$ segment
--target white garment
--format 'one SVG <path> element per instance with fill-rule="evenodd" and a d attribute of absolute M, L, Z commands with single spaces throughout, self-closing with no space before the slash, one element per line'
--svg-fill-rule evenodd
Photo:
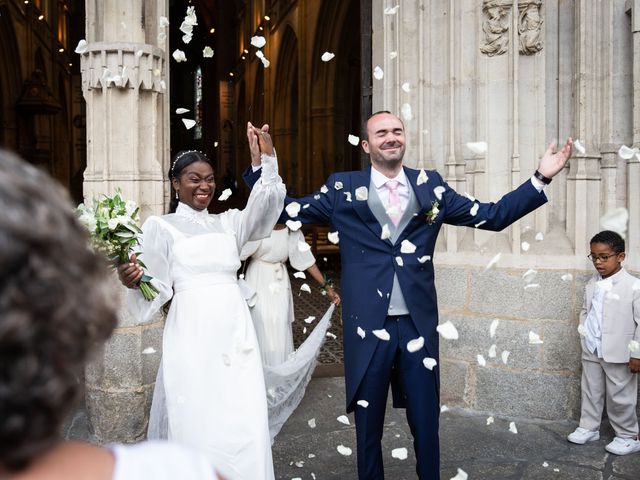
<path fill-rule="evenodd" d="M 293 351 L 292 324 L 294 320 L 294 307 L 290 281 L 286 265 L 288 259 L 293 268 L 300 271 L 306 270 L 315 264 L 315 259 L 309 250 L 301 251 L 297 243 L 305 241 L 301 230 L 292 232 L 287 228 L 277 230 L 273 230 L 270 237 L 256 242 L 250 242 L 242 249 L 241 259 L 250 258 L 244 278 L 257 293 L 255 304 L 251 309 L 251 313 L 261 350 L 263 365 L 273 366 L 283 363 Z"/>
<path fill-rule="evenodd" d="M 601 346 L 602 344 L 602 321 L 604 302 L 605 290 L 596 282 L 592 299 L 591 308 L 585 320 L 584 324 L 586 333 L 585 336 L 585 342 L 589 352 L 595 355 L 599 358 L 602 358 Z"/>
<path fill-rule="evenodd" d="M 196 211 L 180 203 L 175 214 L 149 218 L 143 226 L 142 258 L 160 293 L 154 301 L 146 302 L 137 290 L 130 290 L 127 299 L 130 311 L 144 323 L 168 300 L 172 299 L 163 334 L 163 356 L 156 382 L 148 432 L 148 438 L 167 438 L 203 451 L 223 475 L 234 480 L 274 479 L 268 427 L 264 380 L 258 345 L 250 315 L 237 283 L 236 272 L 240 265 L 239 253 L 246 242 L 268 237 L 283 207 L 285 189 L 278 174 L 275 158 L 263 156 L 262 180 L 253 187 L 245 211 L 231 210 L 213 216 L 204 211 Z"/>
<path fill-rule="evenodd" d="M 114 470 L 112 480 L 138 480 L 142 479 L 165 480 L 183 479 L 188 480 L 216 480 L 220 477 L 216 475 L 214 466 L 202 455 L 181 446 L 164 442 L 155 442 L 151 441 L 133 445 L 112 444 L 108 446 L 115 459 Z"/>

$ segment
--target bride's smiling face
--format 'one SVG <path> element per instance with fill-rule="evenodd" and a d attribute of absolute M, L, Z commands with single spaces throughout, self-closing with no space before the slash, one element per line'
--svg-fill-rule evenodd
<path fill-rule="evenodd" d="M 180 202 L 184 203 L 192 208 L 196 210 L 205 210 L 211 202 L 215 189 L 214 173 L 210 164 L 206 162 L 196 161 L 183 169 L 180 173 L 179 177 L 172 180 L 173 186 L 178 195 Z"/>

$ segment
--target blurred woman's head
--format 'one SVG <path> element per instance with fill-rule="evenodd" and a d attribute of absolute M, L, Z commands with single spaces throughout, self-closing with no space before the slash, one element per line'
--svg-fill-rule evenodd
<path fill-rule="evenodd" d="M 215 191 L 214 170 L 212 163 L 206 155 L 199 151 L 190 150 L 178 152 L 173 159 L 169 173 L 169 177 L 173 190 L 173 194 L 170 206 L 170 213 L 175 212 L 179 201 L 184 203 L 197 210 L 203 210 L 207 208 L 212 200 Z"/>
<path fill-rule="evenodd" d="M 88 234 L 76 219 L 66 192 L 43 172 L 0 150 L 0 470 L 18 471 L 58 441 L 60 428 L 80 389 L 80 381 L 88 355 L 109 337 L 117 322 L 116 303 L 105 283 L 107 271 L 104 261 L 88 248 Z"/>

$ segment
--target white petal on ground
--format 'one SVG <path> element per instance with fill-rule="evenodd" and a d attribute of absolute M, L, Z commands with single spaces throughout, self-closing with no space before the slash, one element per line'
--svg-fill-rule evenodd
<path fill-rule="evenodd" d="M 321 189 L 320 187 L 320 192 L 324 194 L 326 194 L 328 191 L 328 187 L 325 186 L 327 185 L 322 185 Z"/>
<path fill-rule="evenodd" d="M 396 256 L 395 259 L 398 266 L 402 267 L 404 264 L 402 257 L 398 256 Z"/>
<path fill-rule="evenodd" d="M 544 466 L 546 469 L 549 465 L 549 463 L 545 461 L 542 463 L 543 468 Z"/>
<path fill-rule="evenodd" d="M 499 323 L 499 319 L 494 319 L 490 325 L 490 337 L 493 338 L 495 337 L 497 326 L 498 328 Z"/>
<path fill-rule="evenodd" d="M 536 232 L 535 239 L 537 241 L 542 241 L 544 239 L 544 235 L 543 232 L 538 232 L 537 234 Z"/>
<path fill-rule="evenodd" d="M 341 190 L 343 187 L 343 183 L 340 181 L 336 181 L 334 184 L 335 191 L 336 190 Z"/>
<path fill-rule="evenodd" d="M 294 218 L 298 216 L 301 207 L 299 203 L 294 201 L 294 202 L 289 203 L 285 208 L 285 210 L 289 216 L 289 217 Z"/>
<path fill-rule="evenodd" d="M 296 231 L 300 229 L 302 225 L 303 224 L 299 221 L 287 220 L 285 223 L 286 226 L 292 231 Z"/>
<path fill-rule="evenodd" d="M 409 93 L 411 90 L 410 83 L 408 82 L 404 82 L 401 87 L 404 92 Z"/>
<path fill-rule="evenodd" d="M 408 103 L 403 103 L 401 107 L 401 115 L 404 121 L 411 121 L 413 118 L 412 108 L 410 104 Z"/>
<path fill-rule="evenodd" d="M 416 184 L 419 186 L 427 182 L 428 180 L 428 176 L 425 170 L 424 169 L 420 169 L 420 172 L 417 178 Z"/>
<path fill-rule="evenodd" d="M 304 319 L 304 321 L 305 323 L 310 324 L 317 318 L 314 316 L 310 316 Z"/>
<path fill-rule="evenodd" d="M 321 59 L 324 62 L 328 62 L 334 58 L 336 54 L 326 51 L 322 54 Z"/>
<path fill-rule="evenodd" d="M 370 403 L 366 400 L 359 400 L 358 402 L 357 400 L 357 405 L 362 406 L 360 407 L 367 408 L 369 404 Z"/>
<path fill-rule="evenodd" d="M 573 146 L 579 154 L 584 155 L 586 152 L 586 150 L 579 139 L 575 139 L 573 143 Z"/>
<path fill-rule="evenodd" d="M 316 422 L 315 418 L 312 418 L 307 421 L 309 422 L 307 422 L 310 428 L 316 428 Z"/>
<path fill-rule="evenodd" d="M 414 253 L 416 251 L 416 247 L 413 243 L 406 239 L 401 242 L 401 250 L 400 248 L 401 253 L 408 254 Z"/>
<path fill-rule="evenodd" d="M 538 344 L 542 344 L 543 342 L 538 334 L 532 331 L 530 331 L 528 336 L 529 340 L 529 344 L 533 344 L 531 345 Z"/>
<path fill-rule="evenodd" d="M 496 344 L 492 344 L 489 349 L 489 350 L 488 354 L 489 358 L 495 358 L 496 356 Z"/>
<path fill-rule="evenodd" d="M 640 350 L 640 344 L 639 342 L 635 340 L 631 340 L 628 345 L 628 348 L 630 352 L 636 352 Z"/>
<path fill-rule="evenodd" d="M 570 282 L 574 279 L 573 278 L 572 274 L 568 273 L 561 276 L 561 280 L 565 282 Z"/>
<path fill-rule="evenodd" d="M 368 198 L 368 190 L 366 186 L 362 186 L 360 187 L 359 187 L 355 190 L 356 200 L 362 201 L 366 201 Z"/>
<path fill-rule="evenodd" d="M 348 142 L 352 145 L 357 147 L 360 141 L 359 137 L 351 134 L 349 134 L 348 137 Z"/>
<path fill-rule="evenodd" d="M 483 355 L 479 354 L 477 356 L 477 363 L 481 366 L 483 367 L 486 366 L 486 361 Z"/>
<path fill-rule="evenodd" d="M 391 237 L 391 233 L 387 223 L 382 226 L 382 227 L 381 239 L 383 240 L 387 239 Z"/>
<path fill-rule="evenodd" d="M 478 203 L 474 203 L 474 204 L 470 210 L 470 214 L 473 216 L 476 216 L 477 213 L 479 208 L 479 204 Z"/>
<path fill-rule="evenodd" d="M 517 434 L 518 432 L 517 428 L 515 424 L 516 423 L 512 421 L 509 425 L 509 431 L 514 434 Z"/>
<path fill-rule="evenodd" d="M 297 461 L 296 463 L 295 461 L 295 466 L 299 468 L 302 468 L 304 465 L 304 461 Z M 300 480 L 302 480 L 301 477 Z"/>
<path fill-rule="evenodd" d="M 251 45 L 259 49 L 265 46 L 266 42 L 266 39 L 262 36 L 253 36 L 250 41 Z"/>
<path fill-rule="evenodd" d="M 304 283 L 303 283 L 300 288 L 301 291 L 304 291 L 308 293 L 311 293 L 311 290 L 308 284 Z"/>
<path fill-rule="evenodd" d="M 398 55 L 397 51 L 391 51 L 389 54 L 389 59 L 393 60 L 394 59 L 398 56 Z"/>
<path fill-rule="evenodd" d="M 456 340 L 460 337 L 456 328 L 450 320 L 447 320 L 446 322 L 437 326 L 436 329 L 444 339 L 451 340 Z"/>
<path fill-rule="evenodd" d="M 159 20 L 159 24 L 160 28 L 163 28 L 169 26 L 170 23 L 169 22 L 168 18 L 165 16 L 160 16 Z"/>
<path fill-rule="evenodd" d="M 632 158 L 638 150 L 625 146 L 627 145 L 622 145 L 619 150 L 618 152 L 618 156 L 624 160 L 628 160 Z"/>
<path fill-rule="evenodd" d="M 212 58 L 214 55 L 214 50 L 209 46 L 204 46 L 202 54 L 203 58 Z"/>
<path fill-rule="evenodd" d="M 442 200 L 442 195 L 445 191 L 445 187 L 443 186 L 438 186 L 433 189 L 435 195 L 438 200 Z"/>
<path fill-rule="evenodd" d="M 178 49 L 176 49 L 173 53 L 172 55 L 175 61 L 179 63 L 182 62 L 186 62 L 186 58 L 185 54 L 182 50 Z"/>
<path fill-rule="evenodd" d="M 374 335 L 381 340 L 385 341 L 389 341 L 390 340 L 390 336 L 386 329 L 381 329 L 377 330 L 372 330 L 373 335 Z"/>
<path fill-rule="evenodd" d="M 335 340 L 337 337 L 336 335 L 331 332 L 326 332 L 326 337 L 330 338 Z"/>
<path fill-rule="evenodd" d="M 611 279 L 607 278 L 596 282 L 596 284 L 598 287 L 606 292 L 610 292 L 611 291 L 613 287 L 613 283 Z"/>
<path fill-rule="evenodd" d="M 408 453 L 407 449 L 403 447 L 399 448 L 393 449 L 391 453 L 392 457 L 400 460 L 404 460 L 407 459 Z"/>
<path fill-rule="evenodd" d="M 610 210 L 603 215 L 600 219 L 600 225 L 603 230 L 611 230 L 619 234 L 624 237 L 626 233 L 629 217 L 627 209 L 623 207 Z"/>
<path fill-rule="evenodd" d="M 581 325 L 578 325 L 577 330 L 580 336 L 586 336 L 587 332 L 585 327 L 583 324 L 579 324 Z"/>
<path fill-rule="evenodd" d="M 339 242 L 339 232 L 337 231 L 335 232 L 330 232 L 327 234 L 327 238 L 330 242 L 334 244 L 338 244 Z"/>
<path fill-rule="evenodd" d="M 489 416 L 486 420 L 486 424 L 487 426 L 493 424 L 494 422 L 494 418 L 493 416 Z"/>
<path fill-rule="evenodd" d="M 220 201 L 224 201 L 228 199 L 232 194 L 232 190 L 230 188 L 226 188 L 228 189 L 223 190 L 221 194 L 218 199 Z"/>
<path fill-rule="evenodd" d="M 524 241 L 521 244 L 521 249 L 525 252 L 529 251 L 530 245 L 528 242 Z"/>
<path fill-rule="evenodd" d="M 380 80 L 383 78 L 384 74 L 384 73 L 380 66 L 377 66 L 374 68 L 373 75 L 376 80 Z"/>
<path fill-rule="evenodd" d="M 350 425 L 350 422 L 347 416 L 346 415 L 342 415 L 338 417 L 337 416 L 337 421 L 341 423 L 346 425 Z"/>
<path fill-rule="evenodd" d="M 500 261 L 501 257 L 501 253 L 499 253 L 493 257 L 490 261 L 485 268 L 485 271 L 487 271 L 494 267 Z"/>
<path fill-rule="evenodd" d="M 482 141 L 478 142 L 467 142 L 466 145 L 473 153 L 480 155 L 486 153 L 488 146 L 486 142 Z"/>
<path fill-rule="evenodd" d="M 482 220 L 482 221 L 474 225 L 475 228 L 477 228 L 487 222 L 485 221 L 487 220 Z"/>
<path fill-rule="evenodd" d="M 359 325 L 357 328 L 357 334 L 363 339 L 365 338 L 366 334 L 366 333 Z"/>
<path fill-rule="evenodd" d="M 303 279 L 306 279 L 306 274 L 304 272 L 299 271 L 297 272 L 296 272 L 292 275 L 296 278 Z"/>
<path fill-rule="evenodd" d="M 87 51 L 88 47 L 88 43 L 85 39 L 81 39 L 78 43 L 74 51 L 76 53 L 81 55 L 85 53 Z"/>
<path fill-rule="evenodd" d="M 145 354 L 151 354 L 156 353 L 156 350 L 152 347 L 147 347 L 140 353 Z"/>
<path fill-rule="evenodd" d="M 310 250 L 310 246 L 304 241 L 299 241 L 298 244 L 298 250 L 301 252 L 305 252 Z"/>
<path fill-rule="evenodd" d="M 348 202 L 351 202 L 352 200 L 352 196 L 351 192 L 343 192 L 345 196 L 345 200 Z"/>
<path fill-rule="evenodd" d="M 440 410 L 441 413 L 443 413 L 447 411 L 449 411 L 449 407 L 448 407 L 445 405 L 441 405 Z"/>
<path fill-rule="evenodd" d="M 338 445 L 337 448 L 338 453 L 339 453 L 344 456 L 350 456 L 352 453 L 352 449 L 341 444 L 342 445 Z"/>
<path fill-rule="evenodd" d="M 196 121 L 192 119 L 182 119 L 182 121 L 186 128 L 188 130 L 192 128 L 196 125 Z"/>
<path fill-rule="evenodd" d="M 407 343 L 407 348 L 408 352 L 413 353 L 423 348 L 424 344 L 424 338 L 421 336 L 416 339 L 413 339 Z"/>
<path fill-rule="evenodd" d="M 524 273 L 522 277 L 525 282 L 528 283 L 529 283 L 534 279 L 538 272 L 537 271 L 533 269 L 529 269 Z"/>
<path fill-rule="evenodd" d="M 431 370 L 437 365 L 437 361 L 433 358 L 429 357 L 425 357 L 423 360 L 423 364 L 427 369 Z"/>
<path fill-rule="evenodd" d="M 181 115 L 185 113 L 187 113 L 191 110 L 184 108 L 177 108 L 175 111 L 176 114 Z"/>
<path fill-rule="evenodd" d="M 457 470 L 457 474 L 449 480 L 468 480 L 468 474 L 463 470 L 459 468 Z"/>
<path fill-rule="evenodd" d="M 507 364 L 510 353 L 510 351 L 506 351 L 506 350 L 501 353 L 501 357 L 503 364 Z"/>
<path fill-rule="evenodd" d="M 424 255 L 426 256 L 419 257 L 418 260 L 419 263 L 424 263 L 432 258 L 431 257 L 430 255 Z"/>
<path fill-rule="evenodd" d="M 559 468 L 553 468 L 553 470 L 555 473 L 559 473 L 560 472 Z"/>

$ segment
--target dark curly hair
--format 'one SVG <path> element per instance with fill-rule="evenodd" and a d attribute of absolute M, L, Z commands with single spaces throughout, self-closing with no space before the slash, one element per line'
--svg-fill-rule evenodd
<path fill-rule="evenodd" d="M 590 244 L 597 243 L 602 243 L 608 245 L 616 253 L 620 253 L 625 252 L 625 240 L 618 233 L 609 230 L 605 230 L 598 233 L 590 240 Z"/>
<path fill-rule="evenodd" d="M 79 391 L 79 384 L 88 354 L 109 337 L 117 323 L 116 306 L 106 282 L 108 269 L 105 262 L 88 248 L 88 234 L 76 219 L 67 194 L 63 188 L 41 171 L 0 149 L 0 467 L 10 471 L 19 471 L 58 441 L 60 428 Z"/>
<path fill-rule="evenodd" d="M 171 185 L 171 198 L 169 208 L 169 213 L 174 213 L 176 210 L 179 202 L 176 197 L 176 193 L 171 182 L 174 179 L 179 179 L 184 169 L 188 166 L 196 162 L 204 162 L 209 164 L 215 172 L 215 167 L 209 158 L 203 152 L 195 150 L 182 150 L 177 153 L 172 160 L 168 175 Z"/>

